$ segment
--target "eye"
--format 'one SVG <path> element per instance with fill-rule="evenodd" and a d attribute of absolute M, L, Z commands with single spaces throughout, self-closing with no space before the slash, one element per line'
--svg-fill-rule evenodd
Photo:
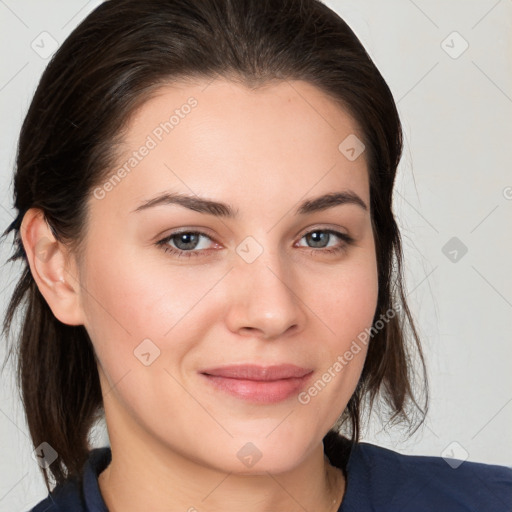
<path fill-rule="evenodd" d="M 165 252 L 173 254 L 179 257 L 183 256 L 187 257 L 198 256 L 202 254 L 195 249 L 205 249 L 205 247 L 200 247 L 200 242 L 201 238 L 205 238 L 211 241 L 212 239 L 204 233 L 197 231 L 183 231 L 179 232 L 175 232 L 158 242 L 157 245 L 162 247 Z M 171 241 L 176 247 L 169 245 Z"/>
<path fill-rule="evenodd" d="M 348 235 L 334 230 L 326 229 L 315 229 L 304 234 L 301 239 L 306 239 L 308 242 L 313 244 L 311 247 L 318 250 L 311 251 L 312 253 L 317 252 L 324 254 L 335 254 L 347 250 L 348 246 L 354 242 L 354 239 Z M 333 236 L 343 241 L 342 243 L 328 248 L 328 244 L 333 238 Z"/>
<path fill-rule="evenodd" d="M 200 239 L 205 239 L 213 242 L 212 238 L 203 232 L 197 231 L 181 231 L 172 233 L 155 244 L 160 247 L 167 253 L 180 257 L 193 257 L 205 255 L 205 250 L 208 254 L 208 242 L 202 244 Z M 315 229 L 304 234 L 301 239 L 305 239 L 314 245 L 308 247 L 312 249 L 311 253 L 330 254 L 338 253 L 347 250 L 348 246 L 354 242 L 354 239 L 348 235 L 334 230 L 326 229 Z M 330 248 L 328 244 L 334 238 L 333 237 L 343 241 Z M 300 245 L 297 247 L 305 247 Z"/>

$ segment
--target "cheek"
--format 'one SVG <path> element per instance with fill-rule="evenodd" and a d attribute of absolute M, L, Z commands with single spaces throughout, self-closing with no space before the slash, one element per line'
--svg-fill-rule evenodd
<path fill-rule="evenodd" d="M 375 314 L 378 298 L 378 280 L 377 263 L 373 252 L 369 250 L 358 258 L 354 258 L 322 280 L 326 293 L 316 295 L 317 303 L 312 305 L 311 309 L 318 312 L 330 335 L 324 337 L 324 344 L 322 358 L 322 375 L 315 389 L 310 390 L 312 395 L 328 387 L 324 403 L 346 403 L 352 394 L 360 377 L 366 356 L 369 339 L 369 333 Z M 341 411 L 332 411 L 333 422 Z M 327 399 L 327 395 L 331 396 L 333 401 Z"/>
<path fill-rule="evenodd" d="M 156 253 L 148 258 L 136 251 L 115 249 L 121 244 L 95 244 L 106 248 L 91 252 L 83 278 L 85 292 L 82 302 L 86 318 L 86 327 L 105 372 L 113 382 L 118 380 L 129 370 L 139 371 L 141 366 L 140 353 L 150 353 L 150 359 L 154 358 L 156 366 L 171 367 L 179 365 L 186 354 L 198 344 L 215 319 L 220 317 L 221 301 L 212 301 L 207 292 L 216 285 L 222 275 L 222 270 L 201 272 L 191 267 L 165 265 L 165 258 Z"/>
<path fill-rule="evenodd" d="M 359 381 L 366 357 L 369 339 L 368 333 L 371 327 L 377 305 L 378 291 L 377 270 L 370 261 L 363 264 L 350 266 L 350 270 L 346 266 L 346 273 L 328 282 L 329 293 L 317 295 L 319 302 L 312 309 L 321 312 L 323 323 L 329 327 L 330 334 L 323 337 L 323 345 L 318 350 L 321 368 L 316 378 L 298 397 L 298 401 L 304 409 L 304 413 L 312 423 L 314 418 L 318 418 L 318 430 L 329 428 L 334 425 L 345 408 Z"/>
<path fill-rule="evenodd" d="M 332 272 L 323 279 L 325 293 L 317 294 L 318 300 L 322 302 L 316 306 L 322 318 L 334 335 L 337 351 L 344 350 L 347 344 L 371 326 L 376 311 L 378 296 L 378 281 L 377 264 L 372 252 L 368 251 L 359 258 L 354 258 L 349 264 L 340 266 L 336 271 Z"/>

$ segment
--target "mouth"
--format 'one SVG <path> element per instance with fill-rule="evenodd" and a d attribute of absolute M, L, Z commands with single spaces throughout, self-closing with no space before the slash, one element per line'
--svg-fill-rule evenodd
<path fill-rule="evenodd" d="M 261 404 L 269 404 L 281 402 L 298 393 L 306 384 L 314 370 L 287 364 L 275 366 L 241 365 L 234 365 L 203 370 L 199 372 L 215 389 L 249 402 Z"/>

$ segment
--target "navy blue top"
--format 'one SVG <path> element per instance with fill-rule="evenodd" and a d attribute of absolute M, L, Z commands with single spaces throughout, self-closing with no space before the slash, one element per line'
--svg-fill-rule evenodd
<path fill-rule="evenodd" d="M 358 443 L 351 449 L 347 439 L 338 435 L 330 438 L 330 443 L 324 443 L 325 452 L 332 464 L 343 470 L 346 478 L 345 494 L 339 512 L 512 512 L 512 468 L 503 466 L 465 461 L 457 466 L 451 459 L 449 464 L 443 457 L 406 455 L 368 443 Z M 31 512 L 109 512 L 101 496 L 97 477 L 111 462 L 111 451 L 109 447 L 91 449 L 89 459 L 83 467 L 83 479 L 68 480 L 32 509 Z"/>

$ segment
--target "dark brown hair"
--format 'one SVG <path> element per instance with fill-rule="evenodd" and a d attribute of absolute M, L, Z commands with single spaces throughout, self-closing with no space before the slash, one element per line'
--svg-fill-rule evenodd
<path fill-rule="evenodd" d="M 424 419 L 429 401 L 425 366 L 418 335 L 406 303 L 402 280 L 402 253 L 400 233 L 392 211 L 392 190 L 402 150 L 402 129 L 395 103 L 388 86 L 355 34 L 337 14 L 317 0 L 109 0 L 99 6 L 71 33 L 52 58 L 42 76 L 21 129 L 14 178 L 14 206 L 18 214 L 2 235 L 14 233 L 14 253 L 8 261 L 22 260 L 24 268 L 8 307 L 2 330 L 10 334 L 17 310 L 21 316 L 21 329 L 15 338 L 18 361 L 17 376 L 34 447 L 46 440 L 58 453 L 58 458 L 43 474 L 49 490 L 49 473 L 58 484 L 80 472 L 90 449 L 88 434 L 93 424 L 104 412 L 94 350 L 84 326 L 65 325 L 56 319 L 33 279 L 19 233 L 21 221 L 29 208 L 40 208 L 56 239 L 70 247 L 78 259 L 87 226 L 87 202 L 94 187 L 102 183 L 115 164 L 115 148 L 131 116 L 160 85 L 182 78 L 229 78 L 252 89 L 279 80 L 304 80 L 318 87 L 356 120 L 362 134 L 369 171 L 371 212 L 378 266 L 378 302 L 374 322 L 391 311 L 397 312 L 371 338 L 363 371 L 355 392 L 335 427 L 323 440 L 331 442 L 334 430 L 347 428 L 352 444 L 359 439 L 362 412 L 372 409 L 376 395 L 387 408 L 392 422 L 406 422 L 414 432 Z M 423 408 L 417 403 L 411 347 L 415 349 L 422 372 L 419 389 L 424 396 Z M 415 429 L 415 416 L 419 410 L 421 419 Z"/>

